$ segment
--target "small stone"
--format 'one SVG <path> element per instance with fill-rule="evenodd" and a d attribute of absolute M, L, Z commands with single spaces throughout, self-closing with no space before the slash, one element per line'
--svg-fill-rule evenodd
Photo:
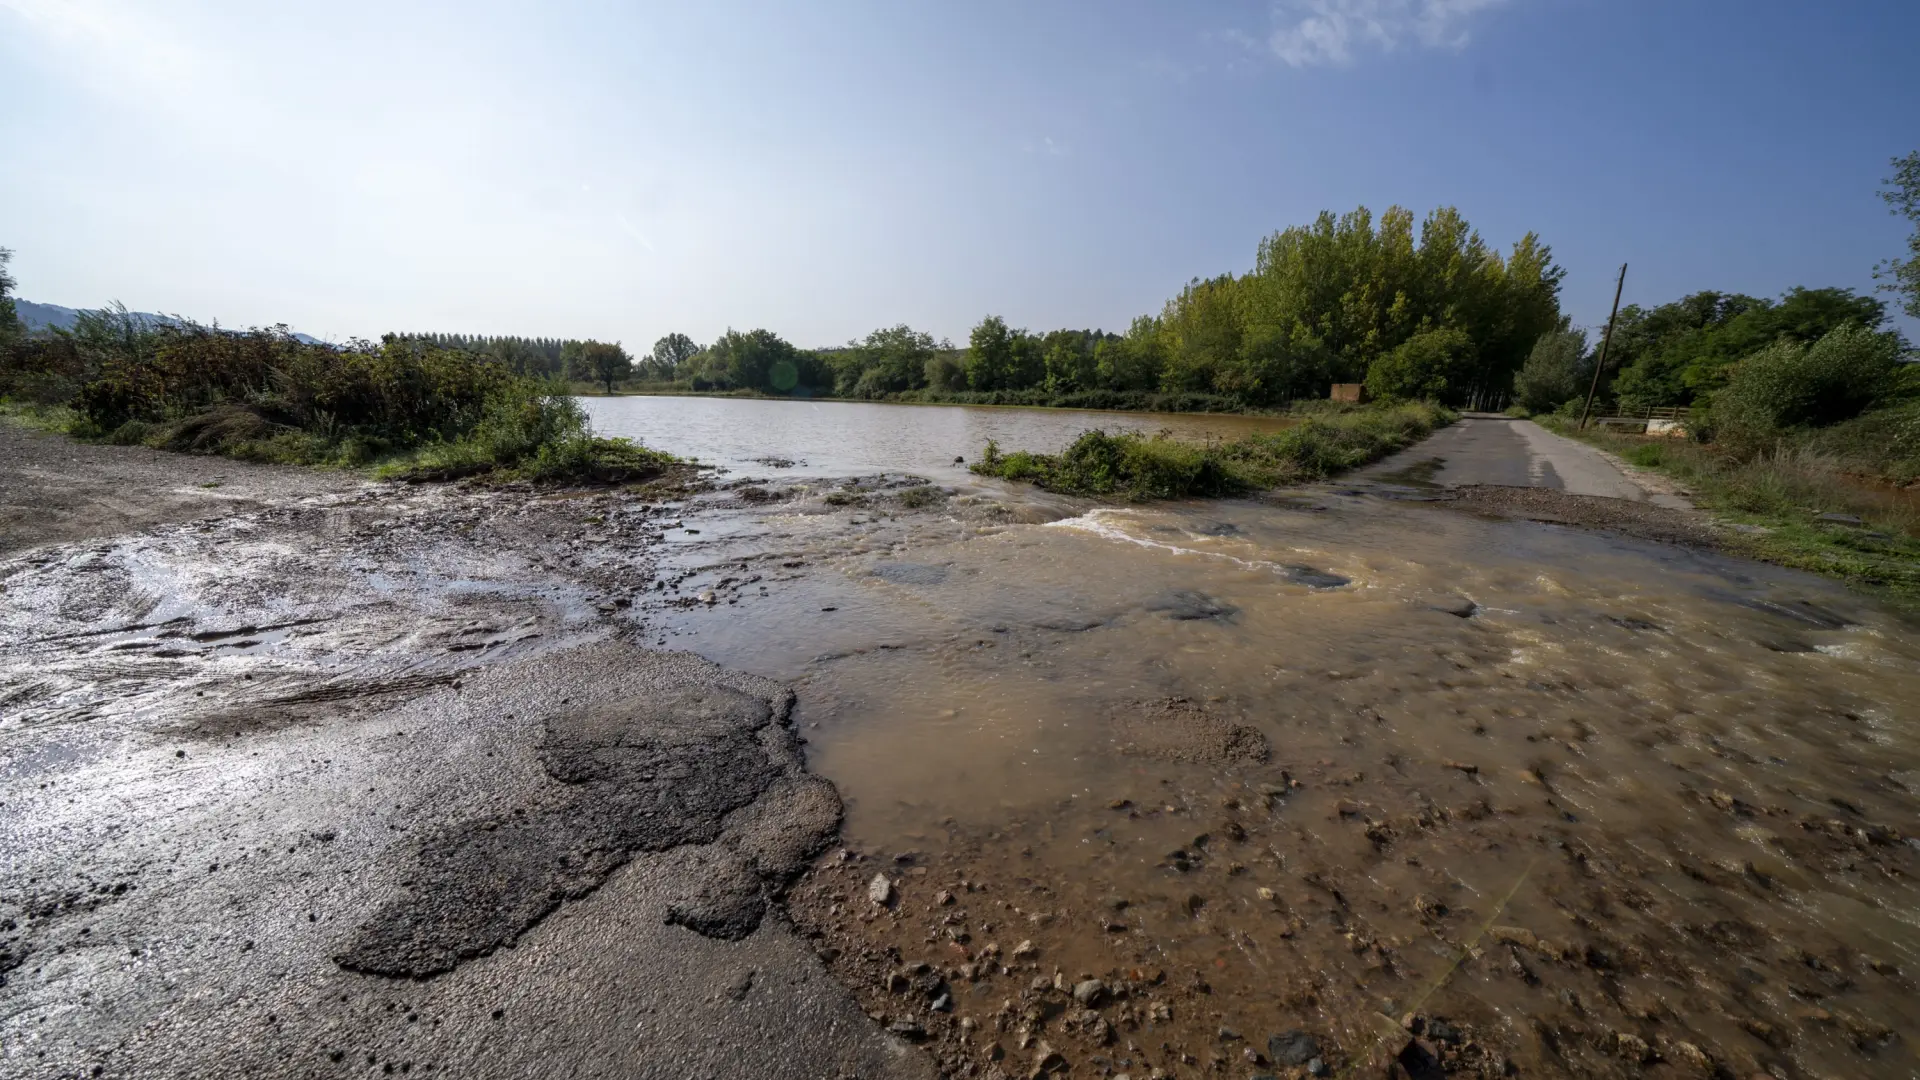
<path fill-rule="evenodd" d="M 1278 1064 L 1296 1066 L 1306 1065 L 1318 1058 L 1320 1051 L 1317 1041 L 1311 1034 L 1298 1030 L 1292 1030 L 1269 1037 L 1268 1043 L 1268 1057 Z"/>
<path fill-rule="evenodd" d="M 1011 956 L 1015 959 L 1026 959 L 1037 955 L 1038 950 L 1031 940 L 1023 940 L 1016 945 L 1012 951 Z"/>
<path fill-rule="evenodd" d="M 1615 1052 L 1619 1057 L 1635 1063 L 1647 1063 L 1653 1060 L 1654 1056 L 1651 1046 L 1644 1040 L 1635 1035 L 1627 1033 L 1616 1033 L 1614 1041 Z"/>
<path fill-rule="evenodd" d="M 1085 1007 L 1092 1007 L 1106 997 L 1106 988 L 1103 982 L 1097 979 L 1087 979 L 1076 984 L 1071 992 L 1075 1001 Z"/>
<path fill-rule="evenodd" d="M 1537 951 L 1541 948 L 1541 940 L 1530 931 L 1519 927 L 1497 925 L 1490 928 L 1489 935 L 1497 942 Z"/>
<path fill-rule="evenodd" d="M 1222 1041 L 1239 1041 L 1242 1037 L 1239 1032 L 1227 1026 L 1222 1025 L 1217 1032 L 1217 1038 Z"/>
<path fill-rule="evenodd" d="M 1275 900 L 1277 894 L 1271 888 L 1262 886 L 1256 889 L 1256 893 L 1260 900 L 1267 902 L 1271 902 Z"/>
<path fill-rule="evenodd" d="M 1816 516 L 1816 520 L 1823 522 L 1858 526 L 1863 524 L 1863 519 L 1855 515 L 1840 513 L 1822 513 Z"/>
<path fill-rule="evenodd" d="M 1314 1057 L 1305 1064 L 1310 1076 L 1319 1077 L 1328 1075 L 1331 1071 L 1322 1058 Z"/>
<path fill-rule="evenodd" d="M 892 884 L 884 874 L 876 874 L 869 884 L 868 895 L 871 902 L 878 905 L 886 905 L 892 900 L 894 892 Z"/>
<path fill-rule="evenodd" d="M 935 897 L 935 903 L 940 906 L 950 906 L 956 902 L 955 896 L 952 892 L 945 890 L 940 890 Z"/>
<path fill-rule="evenodd" d="M 1034 1056 L 1034 1066 L 1030 1076 L 1041 1077 L 1053 1072 L 1067 1070 L 1068 1064 L 1064 1056 L 1050 1046 L 1045 1040 L 1040 1040 L 1035 1047 Z"/>
<path fill-rule="evenodd" d="M 1478 773 L 1479 769 L 1478 765 L 1474 764 L 1451 760 L 1442 760 L 1442 766 L 1458 770 L 1469 775 L 1473 775 Z"/>
<path fill-rule="evenodd" d="M 1205 900 L 1197 894 L 1189 894 L 1183 902 L 1183 908 L 1190 917 L 1196 917 L 1205 904 Z"/>
<path fill-rule="evenodd" d="M 717 603 L 717 595 L 711 590 L 704 590 L 695 596 L 697 600 L 708 605 L 713 605 Z"/>
<path fill-rule="evenodd" d="M 888 973 L 884 981 L 884 989 L 890 994 L 897 994 L 905 992 L 909 987 L 909 981 L 906 976 L 898 971 Z"/>
<path fill-rule="evenodd" d="M 949 1012 L 953 1008 L 950 993 L 942 991 L 929 1006 L 932 1011 L 939 1012 Z"/>

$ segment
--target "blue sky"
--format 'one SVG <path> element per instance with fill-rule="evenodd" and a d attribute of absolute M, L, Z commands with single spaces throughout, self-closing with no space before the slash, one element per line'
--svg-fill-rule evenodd
<path fill-rule="evenodd" d="M 12 246 L 23 298 L 75 306 L 124 303 L 242 325 L 279 321 L 333 338 L 403 329 L 602 337 L 644 349 L 660 334 L 768 326 L 802 345 L 832 344 L 899 321 L 959 340 L 989 311 L 1031 328 L 1127 325 L 1195 276 L 1248 269 L 1261 236 L 1329 209 L 1456 206 L 1495 244 L 1537 230 L 1568 271 L 1563 302 L 1579 323 L 1603 322 L 1617 265 L 1629 261 L 1626 302 L 1658 303 L 1704 287 L 1771 295 L 1797 284 L 1872 287 L 1872 265 L 1902 250 L 1903 226 L 1874 195 L 1892 157 L 1920 148 L 1920 2 L 1891 0 L 1287 0 L 1247 3 L 444 3 L 0 0 L 0 246 Z"/>

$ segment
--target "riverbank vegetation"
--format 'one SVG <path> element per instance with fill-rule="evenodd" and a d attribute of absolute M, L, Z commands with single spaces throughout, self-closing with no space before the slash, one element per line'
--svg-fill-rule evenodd
<path fill-rule="evenodd" d="M 970 469 L 977 474 L 1033 483 L 1047 490 L 1082 496 L 1112 496 L 1133 500 L 1236 495 L 1284 484 L 1322 479 L 1375 460 L 1415 442 L 1454 417 L 1440 405 L 1417 403 L 1322 412 L 1286 429 L 1219 443 L 1198 444 L 1161 435 L 1088 431 L 1057 456 L 1023 451 L 1004 452 L 992 441 Z"/>
<path fill-rule="evenodd" d="M 257 461 L 347 467 L 382 465 L 386 475 L 443 479 L 484 475 L 499 479 L 613 481 L 645 478 L 673 464 L 672 459 L 626 442 L 595 437 L 580 407 L 554 382 L 514 370 L 495 355 L 442 346 L 412 335 L 337 346 L 299 341 L 284 327 L 238 332 L 200 326 L 182 318 L 155 323 L 115 307 L 82 314 L 71 331 L 27 336 L 12 327 L 0 348 L 0 395 L 43 425 L 56 424 L 73 437 Z"/>

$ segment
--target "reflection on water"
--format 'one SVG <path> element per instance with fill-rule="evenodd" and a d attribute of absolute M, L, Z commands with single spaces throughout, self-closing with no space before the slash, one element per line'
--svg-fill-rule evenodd
<path fill-rule="evenodd" d="M 1006 448 L 1053 453 L 1087 430 L 1156 432 L 1163 429 L 1190 440 L 1227 439 L 1286 426 L 1284 419 L 1225 415 L 1128 413 L 1049 409 L 890 405 L 859 402 L 632 396 L 579 398 L 601 434 L 635 438 L 652 447 L 734 470 L 767 474 L 769 458 L 807 476 L 852 476 L 884 471 L 904 471 L 944 480 L 966 475 L 954 458 L 973 459 L 992 438 Z"/>
<path fill-rule="evenodd" d="M 1441 979 L 1429 1009 L 1474 1025 L 1531 1075 L 1610 1075 L 1641 1047 L 1689 1075 L 1697 1053 L 1740 1074 L 1909 1076 L 1915 1060 L 1903 1037 L 1920 1023 L 1920 929 L 1914 899 L 1920 648 L 1910 626 L 1825 582 L 1756 564 L 1546 526 L 1482 521 L 1439 508 L 1326 489 L 1288 500 L 1091 511 L 1045 525 L 969 526 L 935 513 L 890 522 L 772 512 L 687 557 L 689 566 L 768 555 L 769 574 L 735 605 L 663 613 L 683 644 L 722 662 L 797 682 L 811 762 L 845 793 L 849 843 L 874 852 L 912 851 L 938 882 L 1023 883 L 1021 903 L 1045 916 L 992 936 L 1035 938 L 1066 978 L 1154 965 L 1211 981 L 1196 1040 L 1221 1023 L 1252 1031 L 1312 1025 L 1354 1056 Z M 1249 727 L 1271 748 L 1265 762 L 1221 749 Z M 937 929 L 900 923 L 903 952 Z M 848 916 L 832 932 L 879 934 Z"/>

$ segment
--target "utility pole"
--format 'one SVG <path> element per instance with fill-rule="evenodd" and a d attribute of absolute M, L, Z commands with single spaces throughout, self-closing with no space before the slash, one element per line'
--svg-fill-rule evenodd
<path fill-rule="evenodd" d="M 1584 406 L 1578 430 L 1584 430 L 1588 420 L 1597 391 L 1598 385 L 1606 360 L 1611 337 L 1617 317 L 1627 264 L 1623 263 L 1619 273 L 1614 301 L 1599 355 L 1589 393 Z"/>

